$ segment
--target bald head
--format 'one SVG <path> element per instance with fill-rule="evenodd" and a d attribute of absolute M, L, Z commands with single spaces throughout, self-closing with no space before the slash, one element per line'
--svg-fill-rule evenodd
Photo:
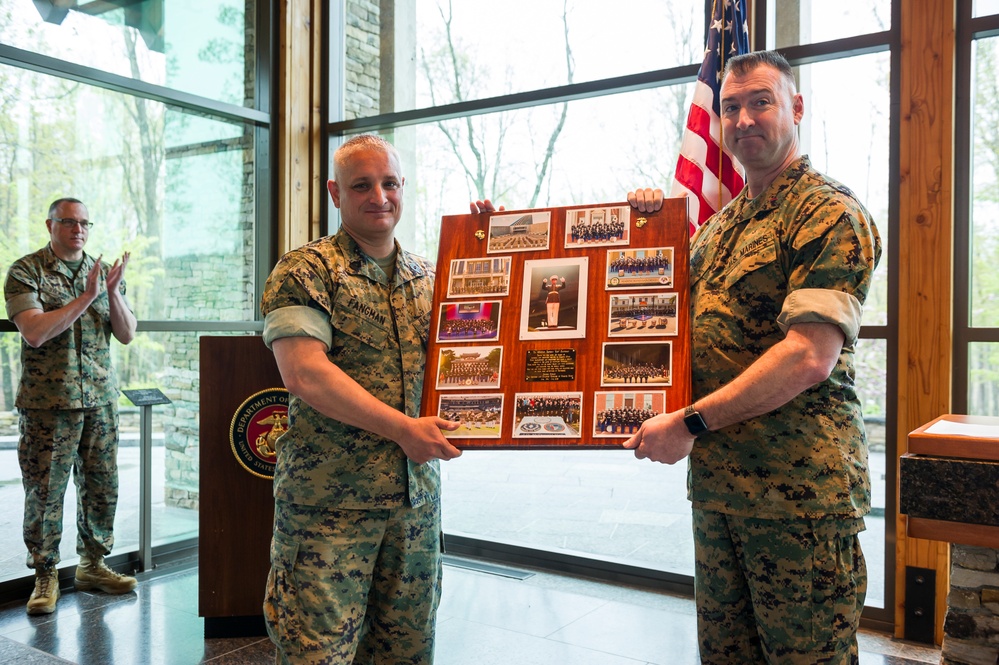
<path fill-rule="evenodd" d="M 340 146 L 335 152 L 333 157 L 334 175 L 334 180 L 341 183 L 345 176 L 350 159 L 355 153 L 375 150 L 384 152 L 391 156 L 401 170 L 401 159 L 398 152 L 394 146 L 383 138 L 369 134 L 364 134 L 353 137 Z"/>

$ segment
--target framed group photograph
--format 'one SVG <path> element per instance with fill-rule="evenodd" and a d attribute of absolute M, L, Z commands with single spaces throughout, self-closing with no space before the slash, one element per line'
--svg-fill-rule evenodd
<path fill-rule="evenodd" d="M 577 438 L 581 436 L 582 392 L 538 393 L 517 393 L 515 397 L 515 405 L 513 421 L 513 434 L 514 438 L 543 436 L 550 437 Z"/>
<path fill-rule="evenodd" d="M 603 346 L 601 378 L 600 386 L 633 386 L 640 385 L 667 386 L 671 385 L 672 349 L 672 342 L 643 341 L 641 342 L 605 342 Z"/>
<path fill-rule="evenodd" d="M 498 300 L 486 300 L 440 304 L 436 340 L 440 342 L 473 341 L 478 342 L 497 341 L 499 334 L 502 303 Z"/>
<path fill-rule="evenodd" d="M 654 288 L 658 287 L 667 288 L 673 287 L 674 247 L 650 247 L 652 248 L 607 250 L 606 260 L 605 287 L 610 289 Z"/>
<path fill-rule="evenodd" d="M 665 413 L 666 397 L 665 391 L 636 390 L 632 391 L 598 391 L 594 393 L 593 408 L 593 427 L 592 436 L 600 438 L 625 438 L 637 433 L 643 423 L 650 418 Z"/>
<path fill-rule="evenodd" d="M 460 449 L 600 449 L 625 451 L 621 444 L 651 418 L 690 404 L 689 230 L 686 199 L 668 197 L 657 212 L 640 213 L 625 202 L 475 213 L 442 217 L 433 299 L 428 308 L 419 307 L 426 355 L 420 414 L 437 416 L 460 425 L 444 436 Z"/>
<path fill-rule="evenodd" d="M 631 236 L 630 223 L 631 206 L 617 206 L 611 207 L 572 209 L 566 211 L 564 248 L 568 249 L 573 248 L 584 248 L 629 245 Z"/>
<path fill-rule="evenodd" d="M 498 439 L 502 435 L 503 393 L 472 394 L 449 394 L 440 396 L 437 411 L 438 417 L 451 422 L 460 422 L 461 426 L 455 430 L 441 430 L 445 437 L 458 439 L 477 438 Z"/>
<path fill-rule="evenodd" d="M 610 295 L 608 337 L 643 337 L 676 336 L 678 331 L 678 320 L 677 315 L 678 293 L 653 293 Z"/>
<path fill-rule="evenodd" d="M 436 385 L 438 390 L 464 390 L 476 388 L 498 388 L 500 384 L 502 353 L 502 346 L 465 346 L 463 347 L 440 347 L 437 364 L 437 381 Z"/>

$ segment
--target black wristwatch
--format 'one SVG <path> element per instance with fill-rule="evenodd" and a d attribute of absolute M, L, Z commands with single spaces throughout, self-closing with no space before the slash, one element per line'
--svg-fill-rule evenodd
<path fill-rule="evenodd" d="M 684 423 L 691 435 L 696 436 L 708 431 L 708 427 L 700 413 L 694 409 L 693 405 L 688 405 L 684 411 Z"/>

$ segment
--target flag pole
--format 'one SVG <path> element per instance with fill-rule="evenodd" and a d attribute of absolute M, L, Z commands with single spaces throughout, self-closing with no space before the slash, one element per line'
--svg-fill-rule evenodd
<path fill-rule="evenodd" d="M 722 182 L 724 167 L 723 163 L 724 155 L 724 126 L 720 119 L 724 112 L 720 104 L 720 91 L 719 93 L 719 131 L 717 177 L 718 186 L 717 190 L 718 194 L 718 203 L 717 210 L 721 211 L 723 200 Z M 719 66 L 718 70 L 719 80 L 719 92 L 721 80 L 724 76 L 726 51 L 725 44 L 725 34 L 724 25 L 725 17 L 724 4 L 725 0 L 723 0 L 721 23 L 719 50 Z M 712 15 L 712 20 L 714 20 L 715 13 L 719 0 L 713 0 Z"/>

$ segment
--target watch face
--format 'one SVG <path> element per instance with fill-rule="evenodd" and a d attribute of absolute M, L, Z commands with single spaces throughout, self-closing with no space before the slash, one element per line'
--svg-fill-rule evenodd
<path fill-rule="evenodd" d="M 708 430 L 708 428 L 701 415 L 697 411 L 692 411 L 684 416 L 684 422 L 690 433 L 695 436 Z"/>

